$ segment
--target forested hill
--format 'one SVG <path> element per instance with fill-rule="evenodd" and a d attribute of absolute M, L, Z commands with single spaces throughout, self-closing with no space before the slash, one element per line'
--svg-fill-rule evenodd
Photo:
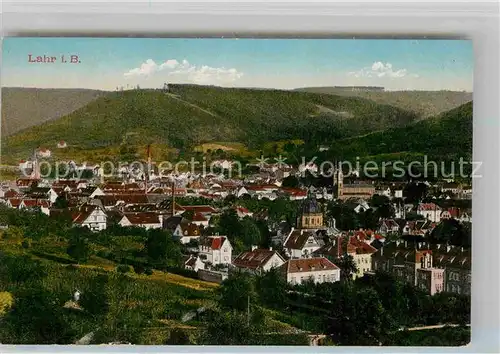
<path fill-rule="evenodd" d="M 366 99 L 304 92 L 226 88 L 190 85 L 170 85 L 168 92 L 161 90 L 132 90 L 107 93 L 64 117 L 29 128 L 3 140 L 4 153 L 20 153 L 39 146 L 53 147 L 59 140 L 64 140 L 70 145 L 88 148 L 99 146 L 113 146 L 121 143 L 125 135 L 133 133 L 140 137 L 181 149 L 212 141 L 225 141 L 240 142 L 254 148 L 266 142 L 288 139 L 301 139 L 319 144 L 339 139 L 394 127 L 402 127 L 417 120 L 417 114 L 388 105 L 379 104 Z"/>
<path fill-rule="evenodd" d="M 2 89 L 2 122 L 1 131 L 2 137 L 14 134 L 21 130 L 55 119 L 57 119 L 78 109 L 106 93 L 105 91 L 81 89 L 47 89 L 6 87 Z"/>
<path fill-rule="evenodd" d="M 472 157 L 473 116 L 473 105 L 472 101 L 437 116 L 402 127 L 389 129 L 385 131 L 368 134 L 364 136 L 341 140 L 334 145 L 336 153 L 347 158 L 352 158 L 356 156 L 361 156 L 402 153 L 424 154 L 444 160 L 457 160 L 463 157 L 465 161 Z"/>
<path fill-rule="evenodd" d="M 296 90 L 300 91 L 354 97 L 359 97 L 369 99 L 381 104 L 388 104 L 400 108 L 414 112 L 423 118 L 431 117 L 455 108 L 472 100 L 472 92 L 443 90 L 439 91 L 426 91 L 414 90 L 394 91 L 374 90 L 370 88 L 361 88 L 354 90 L 346 88 L 332 87 L 307 87 Z"/>

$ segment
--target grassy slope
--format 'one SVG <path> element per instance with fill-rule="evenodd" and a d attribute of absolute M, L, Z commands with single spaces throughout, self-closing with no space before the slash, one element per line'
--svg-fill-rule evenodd
<path fill-rule="evenodd" d="M 426 154 L 443 159 L 456 159 L 462 157 L 466 159 L 472 157 L 472 101 L 438 116 L 403 127 L 390 129 L 382 132 L 378 132 L 340 141 L 335 147 L 336 152 L 346 157 L 388 154 L 408 153 Z"/>
<path fill-rule="evenodd" d="M 372 100 L 378 103 L 392 105 L 407 110 L 413 111 L 425 118 L 433 116 L 457 107 L 467 102 L 472 100 L 472 93 L 459 91 L 389 91 L 383 92 L 357 91 L 350 91 L 340 90 L 333 87 L 310 87 L 297 90 L 300 91 L 329 94 L 333 94 L 343 96 L 360 97 Z"/>
<path fill-rule="evenodd" d="M 41 123 L 59 118 L 72 112 L 106 93 L 102 91 L 79 89 L 47 89 L 25 88 L 8 88 L 2 88 L 2 125 L 1 129 L 2 137 L 14 134 L 19 131 Z"/>
<path fill-rule="evenodd" d="M 25 130 L 4 140 L 3 153 L 9 155 L 23 154 L 38 146 L 54 147 L 58 140 L 65 140 L 71 145 L 87 149 L 120 144 L 127 133 L 137 133 L 136 140 L 142 143 L 155 142 L 181 148 L 196 146 L 202 143 L 222 141 L 239 142 L 256 146 L 268 141 L 300 138 L 311 141 L 318 142 L 360 134 L 393 126 L 401 126 L 416 120 L 416 115 L 387 105 L 380 105 L 365 99 L 276 90 L 229 89 L 188 85 L 172 85 L 176 98 L 159 91 L 150 90 L 114 92 L 98 99 L 62 118 Z"/>

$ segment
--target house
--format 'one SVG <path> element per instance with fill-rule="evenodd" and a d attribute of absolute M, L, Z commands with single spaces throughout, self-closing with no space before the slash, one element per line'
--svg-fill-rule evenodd
<path fill-rule="evenodd" d="M 185 269 L 190 270 L 197 272 L 198 272 L 199 269 L 205 269 L 205 265 L 199 256 L 191 255 L 187 255 L 189 256 L 184 256 L 183 263 Z"/>
<path fill-rule="evenodd" d="M 444 269 L 444 287 L 445 291 L 458 294 L 471 295 L 471 250 L 462 247 L 447 245 L 433 245 L 434 259 L 434 266 L 441 269 Z"/>
<path fill-rule="evenodd" d="M 433 295 L 437 293 L 445 291 L 444 285 L 444 281 L 445 273 L 444 269 L 432 268 L 418 268 L 417 271 L 417 283 L 419 288 L 428 294 Z"/>
<path fill-rule="evenodd" d="M 117 223 L 123 227 L 131 227 L 129 226 L 137 227 L 141 227 L 147 230 L 152 229 L 158 229 L 162 228 L 162 219 L 160 215 L 156 213 L 152 212 L 127 212 L 129 213 L 124 213 L 122 219 Z"/>
<path fill-rule="evenodd" d="M 446 219 L 458 219 L 461 214 L 459 208 L 454 207 L 442 211 L 440 217 L 441 220 Z"/>
<path fill-rule="evenodd" d="M 319 241 L 318 237 L 315 231 L 311 230 L 303 229 L 295 229 L 293 227 L 288 236 L 284 242 L 284 247 L 286 254 L 293 258 L 306 258 L 311 256 L 313 252 L 319 249 L 322 245 Z"/>
<path fill-rule="evenodd" d="M 63 140 L 62 140 L 58 142 L 57 147 L 57 148 L 62 149 L 67 148 L 67 143 Z"/>
<path fill-rule="evenodd" d="M 440 220 L 441 213 L 442 209 L 437 205 L 434 203 L 419 203 L 416 210 L 417 214 L 423 216 L 424 218 L 429 220 L 433 222 L 439 222 Z"/>
<path fill-rule="evenodd" d="M 253 213 L 251 212 L 246 208 L 238 206 L 238 207 L 235 208 L 238 216 L 239 218 L 243 218 L 249 216 L 247 217 L 252 217 L 253 215 Z"/>
<path fill-rule="evenodd" d="M 211 264 L 213 266 L 220 264 L 231 264 L 232 258 L 232 246 L 226 236 L 210 236 L 204 237 L 199 241 L 199 255 L 203 262 Z"/>
<path fill-rule="evenodd" d="M 360 240 L 359 236 L 342 235 L 332 239 L 332 243 L 326 245 L 317 250 L 314 254 L 316 256 L 328 257 L 334 259 L 338 259 L 342 257 L 346 254 L 351 255 L 358 271 L 352 275 L 355 278 L 363 277 L 365 273 L 372 271 L 372 263 L 371 256 L 378 250 L 368 243 L 369 239 L 364 240 Z"/>
<path fill-rule="evenodd" d="M 23 199 L 20 203 L 18 207 L 19 209 L 30 210 L 35 210 L 36 208 L 40 208 L 40 210 L 43 214 L 50 215 L 50 203 L 48 200 L 40 199 Z"/>
<path fill-rule="evenodd" d="M 250 272 L 250 273 L 259 274 L 266 272 L 273 268 L 277 268 L 283 265 L 285 261 L 281 255 L 276 251 L 271 248 L 267 249 L 259 249 L 253 245 L 251 251 L 244 252 L 234 259 L 232 263 L 233 266 L 238 269 Z"/>
<path fill-rule="evenodd" d="M 438 292 L 444 291 L 445 287 L 444 279 L 442 270 L 443 268 L 434 264 L 435 254 L 435 250 L 431 249 L 427 243 L 423 242 L 397 241 L 387 243 L 372 256 L 372 269 L 390 272 L 400 279 L 412 285 L 425 291 L 429 294 L 434 294 Z"/>
<path fill-rule="evenodd" d="M 37 153 L 40 158 L 50 158 L 51 156 L 51 151 L 49 149 L 43 148 L 39 148 L 41 149 L 38 149 Z"/>
<path fill-rule="evenodd" d="M 383 235 L 387 235 L 400 233 L 399 232 L 399 224 L 393 219 L 381 219 L 379 223 L 378 232 Z"/>
<path fill-rule="evenodd" d="M 186 244 L 194 240 L 198 240 L 201 235 L 201 231 L 199 226 L 191 222 L 184 221 L 179 223 L 178 223 L 173 232 L 173 237 L 179 240 L 181 244 Z"/>
<path fill-rule="evenodd" d="M 79 226 L 83 227 L 87 227 L 93 231 L 100 231 L 106 229 L 107 223 L 107 216 L 104 210 L 96 205 L 85 204 L 73 210 L 72 215 L 73 224 Z"/>
<path fill-rule="evenodd" d="M 314 257 L 316 258 L 298 259 L 291 259 L 285 262 L 280 268 L 280 270 L 285 277 L 288 283 L 295 285 L 301 284 L 309 280 L 316 283 L 335 282 L 340 281 L 340 269 L 334 264 L 326 258 L 322 257 Z"/>
<path fill-rule="evenodd" d="M 191 219 L 191 222 L 196 225 L 200 226 L 207 227 L 209 226 L 210 216 L 205 216 L 201 213 L 200 212 L 196 212 Z"/>
<path fill-rule="evenodd" d="M 18 197 L 19 198 L 11 198 L 7 199 L 6 203 L 5 203 L 7 207 L 11 208 L 18 209 L 22 201 L 22 199 Z"/>

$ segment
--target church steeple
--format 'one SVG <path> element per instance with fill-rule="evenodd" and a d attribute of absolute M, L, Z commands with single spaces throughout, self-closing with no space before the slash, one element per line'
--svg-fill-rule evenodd
<path fill-rule="evenodd" d="M 297 227 L 300 229 L 313 229 L 323 227 L 323 215 L 321 207 L 317 201 L 315 196 L 311 188 L 309 188 L 307 197 L 302 204 L 298 220 Z"/>

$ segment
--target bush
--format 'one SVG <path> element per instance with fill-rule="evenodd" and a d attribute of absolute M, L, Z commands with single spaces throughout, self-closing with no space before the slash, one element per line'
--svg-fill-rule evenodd
<path fill-rule="evenodd" d="M 153 274 L 153 270 L 151 268 L 147 267 L 146 269 L 145 267 L 144 274 L 147 275 L 151 275 Z"/>
<path fill-rule="evenodd" d="M 131 267 L 128 265 L 121 264 L 116 267 L 116 271 L 120 273 L 126 273 L 131 272 Z"/>
<path fill-rule="evenodd" d="M 145 268 L 144 266 L 140 264 L 137 264 L 133 266 L 133 268 L 136 274 L 143 274 L 145 272 Z"/>

